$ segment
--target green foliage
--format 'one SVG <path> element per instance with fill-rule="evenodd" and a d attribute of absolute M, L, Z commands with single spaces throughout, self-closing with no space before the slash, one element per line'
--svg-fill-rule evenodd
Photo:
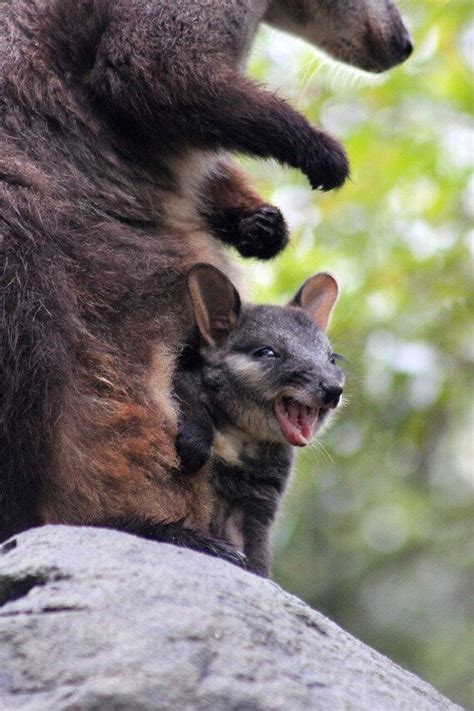
<path fill-rule="evenodd" d="M 336 194 L 312 193 L 302 175 L 273 164 L 246 161 L 263 193 L 284 210 L 293 230 L 292 246 L 270 265 L 244 265 L 257 300 L 282 302 L 315 270 L 331 270 L 339 280 L 342 293 L 330 331 L 335 350 L 347 357 L 347 405 L 320 445 L 300 456 L 296 477 L 276 533 L 276 579 L 354 633 L 466 705 L 472 700 L 473 581 L 473 421 L 470 366 L 474 355 L 474 342 L 469 320 L 471 219 L 474 213 L 472 90 L 469 73 L 474 61 L 474 25 L 471 0 L 406 0 L 403 8 L 415 35 L 416 51 L 410 61 L 379 80 L 356 77 L 347 70 L 321 63 L 310 48 L 275 31 L 262 33 L 251 66 L 251 74 L 289 98 L 307 116 L 343 140 L 352 162 L 352 181 Z"/>

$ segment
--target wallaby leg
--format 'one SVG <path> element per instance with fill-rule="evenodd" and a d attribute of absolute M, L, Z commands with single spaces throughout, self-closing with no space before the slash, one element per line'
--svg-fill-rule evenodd
<path fill-rule="evenodd" d="M 205 149 L 222 149 L 241 152 L 266 158 L 274 158 L 283 163 L 301 170 L 308 178 L 313 188 L 328 190 L 341 186 L 348 175 L 349 169 L 346 154 L 340 143 L 320 129 L 312 127 L 305 118 L 274 94 L 260 89 L 236 70 L 219 67 L 219 56 L 213 57 L 213 63 L 196 65 L 195 59 L 176 55 L 164 56 L 164 51 L 157 56 L 135 57 L 132 49 L 124 55 L 123 44 L 108 42 L 105 37 L 96 56 L 95 66 L 90 76 L 91 87 L 114 121 L 120 111 L 135 123 L 145 139 L 152 140 L 158 148 L 166 146 L 170 141 Z"/>
<path fill-rule="evenodd" d="M 270 533 L 271 521 L 260 521 L 255 514 L 245 513 L 243 527 L 242 531 L 244 540 L 244 552 L 247 559 L 247 569 L 252 572 L 262 577 L 269 578 L 271 570 Z"/>
<path fill-rule="evenodd" d="M 246 175 L 231 161 L 222 161 L 203 187 L 201 201 L 203 214 L 215 235 L 224 242 L 235 247 L 242 256 L 263 259 L 272 258 L 285 248 L 288 242 L 288 236 L 286 224 L 282 214 L 278 208 L 265 202 L 257 193 L 250 188 Z"/>
<path fill-rule="evenodd" d="M 220 558 L 240 567 L 246 568 L 245 556 L 240 553 L 231 545 L 222 540 L 212 537 L 206 533 L 184 527 L 183 521 L 171 522 L 163 522 L 146 519 L 127 517 L 121 517 L 92 525 L 98 527 L 109 528 L 124 531 L 145 539 L 167 543 L 199 552 L 215 557 Z"/>
<path fill-rule="evenodd" d="M 311 127 L 307 120 L 280 98 L 257 87 L 250 81 L 236 72 L 228 71 L 209 77 L 206 84 L 205 77 L 201 77 L 199 101 L 195 103 L 198 111 L 186 104 L 185 98 L 179 110 L 187 125 L 192 128 L 196 143 L 211 148 L 215 146 L 268 158 L 275 158 L 281 162 L 300 169 L 308 178 L 313 187 L 327 190 L 341 186 L 348 174 L 348 162 L 343 148 L 337 141 L 319 129 Z"/>

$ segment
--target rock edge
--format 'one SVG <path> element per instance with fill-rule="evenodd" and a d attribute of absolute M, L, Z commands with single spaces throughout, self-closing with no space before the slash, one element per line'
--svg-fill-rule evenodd
<path fill-rule="evenodd" d="M 117 531 L 60 526 L 50 526 L 26 532 L 0 548 L 0 707 L 6 711 L 97 710 L 104 711 L 279 711 L 397 710 L 460 709 L 427 684 L 394 664 L 270 581 L 263 580 L 222 561 L 168 545 L 142 540 Z"/>

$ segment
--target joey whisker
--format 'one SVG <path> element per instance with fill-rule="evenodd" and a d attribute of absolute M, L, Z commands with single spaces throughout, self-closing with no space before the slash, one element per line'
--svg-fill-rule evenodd
<path fill-rule="evenodd" d="M 334 460 L 332 456 L 323 444 L 320 439 L 315 439 L 314 442 L 315 447 L 322 451 L 327 459 L 330 463 L 334 464 Z"/>
<path fill-rule="evenodd" d="M 327 452 L 320 447 L 318 441 L 314 440 L 307 448 L 311 454 L 315 463 L 320 467 L 326 463 L 331 460 L 327 457 Z"/>

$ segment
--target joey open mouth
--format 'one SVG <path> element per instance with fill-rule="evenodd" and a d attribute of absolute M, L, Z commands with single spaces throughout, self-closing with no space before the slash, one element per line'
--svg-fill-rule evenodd
<path fill-rule="evenodd" d="M 274 407 L 275 414 L 282 433 L 285 438 L 291 445 L 303 447 L 311 443 L 319 413 L 319 408 L 315 406 L 311 407 L 299 402 L 293 398 L 287 397 L 281 397 L 276 400 Z"/>

